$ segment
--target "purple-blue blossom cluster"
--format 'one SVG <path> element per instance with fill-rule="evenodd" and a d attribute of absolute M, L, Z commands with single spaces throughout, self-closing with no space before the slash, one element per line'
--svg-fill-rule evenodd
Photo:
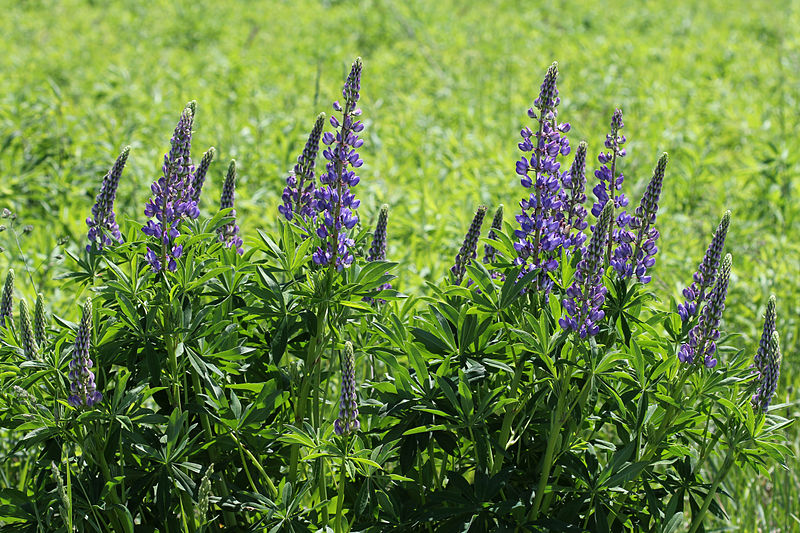
<path fill-rule="evenodd" d="M 184 218 L 195 219 L 200 215 L 192 186 L 195 178 L 195 171 L 190 155 L 195 103 L 191 102 L 184 108 L 171 140 L 171 150 L 165 155 L 162 171 L 164 175 L 151 185 L 152 196 L 145 208 L 145 215 L 151 218 L 142 229 L 143 233 L 156 239 L 159 244 L 152 249 L 148 245 L 145 259 L 156 273 L 164 268 L 174 272 L 177 268 L 176 260 L 180 258 L 183 252 L 183 246 L 175 244 L 175 239 L 180 236 L 179 226 Z"/>
<path fill-rule="evenodd" d="M 762 333 L 758 349 L 754 358 L 754 366 L 758 374 L 756 392 L 752 398 L 753 407 L 767 409 L 776 389 L 780 370 L 780 358 L 781 360 L 779 337 L 776 331 L 776 297 L 771 294 L 766 309 Z"/>
<path fill-rule="evenodd" d="M 346 348 L 341 360 L 341 388 L 339 416 L 334 423 L 334 430 L 337 435 L 341 435 L 355 433 L 360 428 L 359 415 L 356 392 L 355 370 L 354 359 L 354 350 L 351 342 L 347 341 Z"/>
<path fill-rule="evenodd" d="M 322 241 L 311 258 L 318 265 L 329 265 L 339 271 L 353 262 L 352 249 L 355 243 L 348 233 L 358 222 L 358 216 L 353 212 L 361 203 L 349 189 L 359 184 L 360 179 L 353 169 L 361 167 L 363 162 L 356 150 L 364 143 L 357 135 L 364 129 L 364 123 L 358 119 L 362 112 L 356 105 L 360 97 L 360 86 L 362 63 L 358 57 L 353 64 L 342 91 L 344 102 L 343 107 L 338 101 L 333 104 L 334 110 L 342 113 L 341 123 L 334 115 L 330 119 L 331 125 L 338 130 L 335 135 L 327 131 L 322 137 L 322 142 L 328 147 L 322 153 L 327 161 L 326 172 L 320 176 L 320 187 L 315 190 L 315 201 L 316 219 L 318 223 L 316 234 Z"/>
<path fill-rule="evenodd" d="M 320 113 L 308 138 L 304 148 L 295 165 L 286 180 L 286 186 L 282 194 L 283 204 L 278 207 L 279 212 L 288 220 L 292 220 L 297 213 L 303 221 L 314 216 L 315 177 L 314 168 L 326 116 L 324 113 Z"/>
<path fill-rule="evenodd" d="M 193 200 L 198 204 L 201 194 L 202 188 L 204 184 L 207 173 L 216 151 L 214 147 L 210 147 L 209 150 L 205 152 L 194 174 L 194 177 L 192 182 Z"/>
<path fill-rule="evenodd" d="M 26 302 L 23 298 L 20 302 L 20 326 L 21 338 L 23 349 L 23 353 L 28 360 L 38 359 L 39 353 L 39 348 L 36 341 L 28 307 Z"/>
<path fill-rule="evenodd" d="M 622 146 L 627 142 L 627 138 L 619 133 L 624 127 L 622 111 L 617 108 L 612 116 L 610 133 L 606 135 L 605 146 L 609 151 L 598 154 L 598 160 L 601 165 L 599 169 L 595 171 L 595 176 L 599 179 L 599 183 L 593 188 L 593 192 L 597 199 L 592 208 L 592 214 L 598 217 L 607 202 L 611 201 L 615 211 L 611 214 L 617 218 L 609 229 L 610 238 L 607 244 L 607 258 L 611 261 L 611 251 L 614 243 L 624 243 L 628 234 L 623 231 L 628 225 L 630 217 L 625 210 L 616 215 L 616 210 L 628 206 L 628 198 L 621 191 L 624 180 L 624 174 L 617 169 L 618 160 L 626 156 L 627 152 Z M 619 272 L 619 263 L 611 262 L 612 266 Z"/>
<path fill-rule="evenodd" d="M 723 260 L 718 273 L 718 277 L 699 318 L 698 324 L 689 331 L 689 342 L 682 345 L 679 351 L 678 357 L 681 362 L 691 364 L 702 361 L 708 369 L 717 365 L 717 360 L 714 356 L 716 349 L 716 341 L 720 338 L 719 325 L 724 310 L 728 284 L 732 263 L 731 255 L 729 253 Z"/>
<path fill-rule="evenodd" d="M 613 253 L 610 263 L 622 279 L 635 275 L 639 281 L 645 284 L 651 280 L 651 276 L 647 276 L 647 272 L 655 263 L 655 255 L 658 250 L 656 242 L 660 235 L 659 231 L 653 227 L 656 221 L 659 200 L 668 159 L 668 155 L 664 153 L 659 159 L 651 179 L 633 216 L 628 218 L 629 229 L 620 228 L 617 230 L 618 244 Z"/>
<path fill-rule="evenodd" d="M 480 235 L 481 227 L 487 210 L 486 206 L 481 205 L 477 210 L 470 225 L 460 249 L 456 256 L 453 266 L 450 268 L 453 284 L 459 284 L 462 282 L 468 264 L 477 257 L 477 246 Z"/>
<path fill-rule="evenodd" d="M 599 331 L 599 323 L 605 315 L 602 309 L 607 291 L 603 283 L 603 255 L 608 236 L 614 210 L 612 202 L 608 202 L 600 214 L 599 220 L 593 229 L 593 233 L 585 254 L 578 263 L 573 282 L 566 292 L 566 297 L 561 301 L 566 313 L 558 322 L 565 331 L 572 330 L 578 332 L 581 338 L 596 335 Z"/>
<path fill-rule="evenodd" d="M 370 247 L 365 258 L 367 262 L 380 261 L 386 261 L 387 234 L 388 212 L 389 208 L 388 204 L 382 204 Z M 376 300 L 370 297 L 365 297 L 364 300 L 370 303 L 376 302 L 382 305 L 386 301 L 382 299 Z M 378 287 L 378 290 L 387 290 L 391 288 L 391 283 L 384 283 Z"/>
<path fill-rule="evenodd" d="M 587 211 L 583 204 L 586 200 L 585 190 L 586 178 L 585 172 L 587 149 L 586 141 L 580 141 L 573 162 L 569 170 L 563 174 L 561 180 L 562 188 L 561 193 L 564 216 L 562 225 L 564 239 L 562 246 L 566 251 L 582 249 L 586 239 L 584 231 L 588 225 L 586 219 Z"/>
<path fill-rule="evenodd" d="M 90 407 L 102 401 L 102 394 L 96 390 L 95 377 L 91 370 L 93 363 L 90 357 L 90 343 L 92 327 L 92 302 L 88 298 L 83 308 L 81 321 L 78 328 L 69 368 L 68 378 L 70 382 L 70 395 L 68 399 L 69 404 L 77 408 L 83 405 Z"/>
<path fill-rule="evenodd" d="M 677 309 L 682 321 L 686 322 L 697 313 L 706 296 L 706 291 L 714 285 L 719 263 L 730 221 L 730 211 L 726 211 L 721 220 L 698 268 L 693 277 L 693 283 L 682 291 L 686 299 L 684 303 L 678 305 Z"/>
<path fill-rule="evenodd" d="M 220 203 L 220 210 L 231 208 L 229 215 L 234 220 L 218 228 L 218 237 L 220 241 L 224 243 L 226 248 L 234 247 L 239 255 L 243 255 L 243 241 L 239 235 L 239 227 L 236 222 L 236 212 L 234 208 L 235 194 L 236 170 L 235 160 L 231 160 L 223 186 Z"/>
<path fill-rule="evenodd" d="M 13 319 L 13 297 L 15 274 L 13 269 L 9 269 L 8 273 L 6 277 L 1 299 L 0 300 L 0 326 L 9 325 Z"/>
<path fill-rule="evenodd" d="M 96 197 L 96 201 L 91 212 L 91 217 L 87 217 L 86 222 L 88 228 L 88 237 L 89 243 L 86 247 L 87 251 L 91 250 L 93 244 L 97 250 L 102 250 L 103 246 L 111 246 L 114 241 L 121 242 L 122 236 L 115 218 L 114 203 L 120 178 L 130 152 L 130 145 L 123 149 L 110 170 L 103 179 L 100 190 Z"/>
<path fill-rule="evenodd" d="M 562 221 L 564 217 L 561 189 L 561 180 L 559 156 L 567 156 L 570 152 L 569 140 L 563 135 L 571 129 L 568 123 L 557 124 L 557 107 L 560 102 L 556 81 L 558 74 L 557 63 L 553 63 L 546 74 L 538 97 L 528 112 L 530 118 L 539 121 L 536 133 L 527 127 L 521 130 L 522 141 L 518 145 L 519 149 L 530 156 L 523 155 L 516 164 L 516 173 L 521 176 L 521 184 L 527 189 L 533 189 L 528 198 L 520 202 L 521 212 L 516 218 L 521 227 L 514 232 L 518 240 L 514 245 L 518 255 L 515 263 L 523 265 L 523 272 L 538 271 L 536 284 L 539 289 L 548 294 L 553 284 L 547 273 L 559 267 L 557 259 L 564 240 Z"/>

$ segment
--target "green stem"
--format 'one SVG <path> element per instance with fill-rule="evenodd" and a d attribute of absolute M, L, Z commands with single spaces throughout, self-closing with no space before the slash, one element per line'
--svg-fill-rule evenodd
<path fill-rule="evenodd" d="M 524 368 L 524 362 L 518 358 L 513 342 L 507 322 L 501 318 L 506 336 L 507 336 L 512 353 L 515 368 L 511 386 L 510 397 L 516 402 L 511 402 L 506 406 L 499 442 L 502 448 L 498 460 L 494 462 L 493 473 L 497 474 L 502 468 L 505 456 L 505 452 L 508 447 L 511 433 L 511 426 L 518 410 L 516 403 L 518 395 L 518 388 Z"/>
<path fill-rule="evenodd" d="M 564 405 L 564 400 L 566 396 L 566 386 L 569 380 L 569 373 L 566 368 L 562 377 L 563 382 L 557 392 L 559 395 L 556 408 L 551 417 L 551 422 L 547 446 L 544 458 L 540 477 L 536 492 L 535 499 L 530 514 L 532 520 L 536 520 L 539 514 L 546 487 L 548 482 L 556 444 L 559 439 L 560 430 L 561 430 Z"/>
<path fill-rule="evenodd" d="M 736 453 L 734 447 L 730 448 L 722 467 L 718 472 L 707 494 L 699 511 L 693 518 L 691 527 L 688 533 L 695 533 L 702 524 L 706 513 L 707 512 L 719 486 L 726 476 L 729 470 L 735 461 Z"/>
<path fill-rule="evenodd" d="M 346 478 L 346 461 L 348 441 L 348 435 L 344 434 L 344 453 L 341 460 L 340 477 L 338 490 L 335 527 L 335 533 L 341 533 L 345 531 L 342 527 L 342 513 L 344 502 Z"/>
<path fill-rule="evenodd" d="M 263 468 L 260 461 L 245 447 L 232 431 L 231 436 L 239 448 L 240 452 L 245 454 L 250 460 L 259 472 L 270 491 L 271 496 L 274 498 L 278 498 L 278 492 L 276 487 L 271 479 Z M 248 477 L 250 477 L 248 472 Z"/>

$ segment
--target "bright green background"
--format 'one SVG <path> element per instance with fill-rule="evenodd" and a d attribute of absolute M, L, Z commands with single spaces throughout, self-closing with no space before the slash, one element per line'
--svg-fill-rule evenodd
<path fill-rule="evenodd" d="M 623 162 L 628 197 L 636 204 L 661 150 L 671 154 L 658 220 L 662 236 L 653 286 L 667 304 L 689 280 L 724 209 L 734 212 L 727 248 L 735 257 L 725 328 L 742 334 L 742 346 L 753 352 L 766 298 L 775 292 L 785 358 L 778 402 L 796 398 L 792 384 L 797 381 L 800 253 L 797 175 L 799 170 L 800 6 L 793 2 L 737 2 L 713 0 L 675 3 L 655 2 L 526 2 L 407 1 L 297 2 L 195 1 L 176 8 L 174 1 L 126 2 L 109 8 L 106 2 L 0 1 L 0 204 L 18 213 L 17 225 L 33 224 L 33 232 L 21 237 L 21 255 L 10 232 L 0 233 L 3 271 L 10 264 L 18 271 L 20 293 L 34 293 L 22 261 L 28 261 L 36 288 L 48 294 L 56 310 L 74 319 L 73 296 L 60 293 L 53 276 L 69 266 L 55 240 L 70 236 L 72 249 L 84 245 L 85 223 L 101 179 L 124 144 L 133 148 L 118 194 L 118 219 L 143 219 L 142 211 L 178 115 L 187 100 L 198 100 L 195 142 L 196 159 L 211 144 L 219 150 L 201 208 L 214 209 L 228 158 L 236 158 L 240 168 L 237 207 L 245 240 L 254 238 L 256 227 L 274 227 L 283 183 L 318 112 L 329 112 L 353 57 L 363 56 L 362 106 L 367 123 L 359 195 L 363 222 L 372 223 L 382 202 L 391 204 L 389 259 L 402 262 L 400 288 L 409 293 L 444 275 L 477 205 L 505 203 L 509 222 L 523 193 L 514 171 L 518 134 L 547 67 L 554 58 L 560 63 L 561 119 L 572 123 L 571 140 L 587 139 L 593 168 L 614 107 L 624 109 L 629 155 Z M 800 485 L 797 473 L 778 470 L 772 482 L 749 473 L 735 478 L 729 489 L 740 503 L 722 502 L 737 524 L 749 531 L 764 528 L 799 529 Z M 800 429 L 789 431 L 795 450 L 800 450 Z M 785 413 L 798 413 L 795 403 Z"/>

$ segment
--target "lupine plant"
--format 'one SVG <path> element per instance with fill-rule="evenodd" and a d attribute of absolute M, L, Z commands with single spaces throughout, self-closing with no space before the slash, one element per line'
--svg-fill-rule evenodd
<path fill-rule="evenodd" d="M 667 155 L 659 157 L 650 181 L 627 179 L 645 191 L 636 210 L 627 214 L 619 163 L 625 154 L 622 113 L 615 111 L 599 160 L 594 206 L 586 205 L 586 157 L 593 143 L 581 141 L 570 161 L 569 123 L 558 123 L 558 65 L 552 64 L 527 115 L 534 124 L 521 130 L 520 190 L 509 189 L 506 201 L 522 198 L 516 218 L 504 222 L 502 205 L 495 208 L 490 230 L 480 238 L 487 207 L 480 205 L 462 243 L 452 243 L 453 266 L 419 296 L 399 293 L 394 276 L 401 265 L 387 261 L 388 205 L 375 212 L 355 198 L 354 187 L 375 173 L 361 156 L 361 59 L 354 61 L 328 127 L 321 113 L 284 187 L 280 205 L 263 206 L 276 217 L 276 232 L 239 226 L 234 209 L 235 163 L 229 166 L 220 203 L 206 199 L 214 148 L 194 168 L 190 152 L 196 104 L 183 109 L 157 182 L 136 197 L 146 208 L 144 222 L 131 213 L 117 219 L 112 207 L 127 148 L 98 185 L 100 192 L 89 222 L 89 239 L 70 249 L 71 270 L 61 289 L 85 304 L 60 316 L 38 294 L 32 320 L 24 298 L 14 315 L 14 270 L 9 270 L 0 305 L 0 427 L 11 445 L 4 449 L 0 514 L 1 531 L 290 531 L 420 531 L 698 531 L 724 525 L 737 496 L 726 489 L 727 475 L 736 468 L 763 473 L 791 453 L 784 443 L 785 409 L 773 401 L 780 386 L 780 335 L 776 328 L 779 303 L 773 296 L 767 306 L 757 353 L 736 349 L 724 309 L 729 286 L 735 286 L 734 261 L 723 245 L 732 218 L 726 212 L 681 303 L 659 280 L 658 243 L 674 238 L 655 229 L 662 190 L 670 185 Z M 327 168 L 318 178 L 313 171 L 320 141 Z M 275 197 L 284 185 L 284 170 L 274 169 Z M 36 294 L 36 287 L 21 283 L 19 295 Z M 373 231 L 358 226 L 361 219 L 378 221 Z"/>

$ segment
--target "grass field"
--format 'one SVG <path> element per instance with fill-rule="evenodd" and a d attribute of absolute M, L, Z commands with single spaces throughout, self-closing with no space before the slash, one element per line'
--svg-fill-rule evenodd
<path fill-rule="evenodd" d="M 559 60 L 560 118 L 572 123 L 571 139 L 587 139 L 593 169 L 615 106 L 624 109 L 629 157 L 625 158 L 626 194 L 637 201 L 662 150 L 671 153 L 658 220 L 662 236 L 654 282 L 666 305 L 687 284 L 724 209 L 733 213 L 727 248 L 735 259 L 725 329 L 741 334 L 741 347 L 754 352 L 762 313 L 770 291 L 776 294 L 784 360 L 777 401 L 790 401 L 786 414 L 795 416 L 800 338 L 800 246 L 795 239 L 800 229 L 800 121 L 796 112 L 800 89 L 800 6 L 792 2 L 679 1 L 667 8 L 663 2 L 566 2 L 521 7 L 519 2 L 390 1 L 180 2 L 118 3 L 43 0 L 5 3 L 0 29 L 0 205 L 18 213 L 16 224 L 34 226 L 17 245 L 10 231 L 0 234 L 0 270 L 30 268 L 33 280 L 19 283 L 23 293 L 49 293 L 55 310 L 74 320 L 79 311 L 53 278 L 63 269 L 63 245 L 74 250 L 84 245 L 85 223 L 100 181 L 123 145 L 133 146 L 118 196 L 119 219 L 139 219 L 179 112 L 187 100 L 197 99 L 195 152 L 215 145 L 218 154 L 202 209 L 212 211 L 229 158 L 235 158 L 241 170 L 237 203 L 244 240 L 257 239 L 256 228 L 275 226 L 283 183 L 318 112 L 328 109 L 354 56 L 363 56 L 362 106 L 367 124 L 359 195 L 363 222 L 372 224 L 382 203 L 391 205 L 388 258 L 405 264 L 398 288 L 419 294 L 425 282 L 443 277 L 477 205 L 503 203 L 511 214 L 523 194 L 514 170 L 518 135 L 547 65 Z M 747 472 L 726 488 L 739 502 L 725 506 L 740 531 L 797 531 L 800 527 L 800 481 L 795 460 L 788 471 L 776 469 L 771 482 Z M 800 455 L 800 429 L 792 426 L 787 436 Z"/>

